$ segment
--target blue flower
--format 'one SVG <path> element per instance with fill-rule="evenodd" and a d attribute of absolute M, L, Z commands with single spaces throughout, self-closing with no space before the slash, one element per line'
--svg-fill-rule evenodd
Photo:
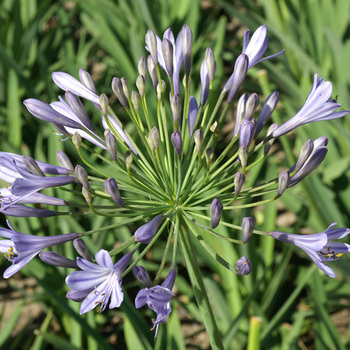
<path fill-rule="evenodd" d="M 6 240 L 0 240 L 0 252 L 3 252 L 13 264 L 5 270 L 3 277 L 8 278 L 17 272 L 27 264 L 31 260 L 44 249 L 52 246 L 65 243 L 78 237 L 78 233 L 72 233 L 53 236 L 34 236 L 16 231 L 10 226 L 9 222 L 7 222 L 10 229 L 0 228 L 0 236 L 8 239 Z"/>
<path fill-rule="evenodd" d="M 154 327 L 152 329 L 156 328 L 155 339 L 157 336 L 159 324 L 165 323 L 167 319 L 171 312 L 170 300 L 175 295 L 172 291 L 173 286 L 175 281 L 176 275 L 175 271 L 172 269 L 167 276 L 161 286 L 157 285 L 153 287 L 141 289 L 138 293 L 135 299 L 135 307 L 140 308 L 147 304 L 149 308 L 153 311 L 157 313 L 157 318 L 153 322 Z"/>
<path fill-rule="evenodd" d="M 350 113 L 347 111 L 341 111 L 335 112 L 341 105 L 335 100 L 331 99 L 332 89 L 332 85 L 329 81 L 325 81 L 321 78 L 318 78 L 317 73 L 314 74 L 314 82 L 304 105 L 299 111 L 299 112 L 290 119 L 272 132 L 272 137 L 275 138 L 285 134 L 304 124 L 309 123 L 326 120 L 340 118 Z"/>
<path fill-rule="evenodd" d="M 270 235 L 279 240 L 297 246 L 305 251 L 316 265 L 325 273 L 329 276 L 334 278 L 336 275 L 334 271 L 324 262 L 337 260 L 344 254 L 350 252 L 350 245 L 342 242 L 334 242 L 333 240 L 342 238 L 350 233 L 350 229 L 346 228 L 332 229 L 337 223 L 333 223 L 323 232 L 305 236 L 280 232 L 271 232 Z"/>
<path fill-rule="evenodd" d="M 102 249 L 95 254 L 96 264 L 79 257 L 77 259 L 77 265 L 83 271 L 77 271 L 73 272 L 67 276 L 66 283 L 73 289 L 65 295 L 71 299 L 77 301 L 82 301 L 80 310 L 80 314 L 86 313 L 96 307 L 96 305 L 101 304 L 99 311 L 103 311 L 106 307 L 110 298 L 109 309 L 115 308 L 120 306 L 123 300 L 124 295 L 121 289 L 122 280 L 120 276 L 129 263 L 132 255 L 129 253 L 125 255 L 117 262 L 113 264 L 112 259 L 108 252 Z"/>

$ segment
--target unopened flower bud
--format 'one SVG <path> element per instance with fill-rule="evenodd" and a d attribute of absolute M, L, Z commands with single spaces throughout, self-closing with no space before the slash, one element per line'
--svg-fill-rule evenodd
<path fill-rule="evenodd" d="M 155 64 L 151 56 L 149 55 L 147 59 L 147 65 L 150 76 L 152 81 L 153 87 L 156 91 L 159 82 Z M 140 94 L 141 96 L 141 93 Z"/>
<path fill-rule="evenodd" d="M 172 290 L 176 278 L 176 274 L 174 270 L 175 269 L 171 269 L 168 274 L 167 276 L 164 280 L 162 284 L 162 287 L 166 288 L 170 290 Z"/>
<path fill-rule="evenodd" d="M 126 151 L 125 156 L 125 163 L 127 170 L 130 170 L 133 160 L 133 156 L 131 152 L 131 151 L 127 150 L 129 151 Z"/>
<path fill-rule="evenodd" d="M 198 129 L 194 132 L 193 137 L 196 147 L 197 151 L 197 153 L 200 153 L 202 149 L 203 144 L 204 134 L 202 130 L 200 129 Z"/>
<path fill-rule="evenodd" d="M 209 167 L 212 163 L 214 156 L 214 149 L 212 147 L 208 147 L 210 148 L 207 148 L 205 152 L 206 162 Z"/>
<path fill-rule="evenodd" d="M 179 157 L 181 156 L 182 150 L 182 145 L 183 147 L 181 134 L 180 132 L 176 130 L 176 131 L 172 133 L 171 137 L 171 141 Z"/>
<path fill-rule="evenodd" d="M 79 149 L 81 145 L 82 141 L 82 139 L 79 133 L 77 132 L 75 132 L 72 137 L 72 141 L 76 148 L 77 149 Z"/>
<path fill-rule="evenodd" d="M 248 242 L 253 233 L 254 227 L 254 219 L 251 217 L 244 217 L 242 220 L 242 241 L 244 244 Z"/>
<path fill-rule="evenodd" d="M 122 85 L 124 94 L 127 99 L 129 100 L 130 98 L 130 91 L 128 82 L 126 78 L 122 77 L 121 80 Z"/>
<path fill-rule="evenodd" d="M 205 59 L 202 62 L 200 70 L 201 90 L 200 101 L 200 105 L 203 106 L 204 106 L 208 98 L 209 94 L 210 83 L 207 65 Z"/>
<path fill-rule="evenodd" d="M 82 84 L 90 90 L 96 93 L 96 89 L 93 81 L 91 76 L 86 70 L 82 69 L 80 69 L 79 72 L 79 77 Z"/>
<path fill-rule="evenodd" d="M 135 239 L 136 242 L 140 242 L 146 244 L 147 244 L 151 241 L 158 230 L 159 227 L 164 217 L 160 214 L 147 223 L 143 225 L 136 230 L 134 235 Z"/>
<path fill-rule="evenodd" d="M 273 137 L 272 139 L 271 139 L 265 143 L 264 148 L 264 154 L 267 155 L 271 148 L 275 140 Z M 273 133 L 273 131 L 277 129 L 278 127 L 278 123 L 273 123 L 269 128 L 267 133 L 267 137 Z M 256 136 L 256 133 L 255 134 Z"/>
<path fill-rule="evenodd" d="M 288 171 L 284 171 L 279 174 L 278 187 L 278 195 L 281 196 L 289 185 L 290 181 L 290 175 Z"/>
<path fill-rule="evenodd" d="M 136 278 L 147 288 L 148 288 L 152 287 L 152 283 L 148 274 L 145 268 L 139 265 L 137 265 L 133 267 L 133 272 Z"/>
<path fill-rule="evenodd" d="M 181 101 L 181 97 L 177 95 L 174 95 L 170 97 L 170 103 L 173 116 L 173 119 L 174 123 L 178 123 L 180 119 L 181 115 L 181 109 L 182 105 Z"/>
<path fill-rule="evenodd" d="M 112 159 L 112 160 L 116 161 L 118 159 L 117 154 L 117 148 L 116 139 L 115 137 L 109 129 L 106 129 L 104 135 L 105 137 L 106 147 Z"/>
<path fill-rule="evenodd" d="M 105 188 L 108 193 L 111 197 L 115 203 L 122 207 L 124 206 L 123 200 L 122 200 L 117 183 L 115 179 L 113 178 L 108 178 L 104 183 Z"/>
<path fill-rule="evenodd" d="M 119 78 L 115 77 L 112 80 L 112 84 L 111 84 L 113 92 L 117 97 L 119 101 L 124 108 L 128 106 L 128 102 L 123 90 L 123 86 L 121 81 Z"/>
<path fill-rule="evenodd" d="M 235 268 L 236 273 L 241 276 L 248 275 L 251 271 L 252 265 L 250 261 L 244 256 L 242 256 L 237 262 Z"/>
<path fill-rule="evenodd" d="M 170 40 L 164 38 L 162 44 L 162 48 L 163 56 L 167 73 L 171 78 L 173 75 L 173 46 Z"/>
<path fill-rule="evenodd" d="M 61 267 L 78 269 L 78 266 L 76 262 L 61 255 L 54 252 L 48 251 L 44 251 L 39 254 L 40 259 L 45 263 L 51 265 Z"/>
<path fill-rule="evenodd" d="M 198 110 L 198 105 L 196 100 L 195 97 L 191 96 L 190 97 L 189 102 L 189 106 L 188 121 L 187 119 L 188 125 L 190 138 L 191 138 L 193 133 L 197 118 Z"/>
<path fill-rule="evenodd" d="M 252 116 L 259 104 L 259 98 L 257 94 L 256 93 L 252 93 L 248 98 L 246 102 L 245 110 L 245 114 L 244 119 L 249 119 L 249 121 L 252 117 Z"/>
<path fill-rule="evenodd" d="M 255 129 L 255 124 L 254 122 L 250 120 L 244 119 L 241 126 L 239 139 L 239 143 L 240 147 L 244 147 L 248 149 L 253 139 L 253 137 Z"/>
<path fill-rule="evenodd" d="M 91 192 L 84 187 L 82 187 L 82 193 L 88 205 L 89 203 L 89 205 L 92 204 L 92 197 Z"/>
<path fill-rule="evenodd" d="M 109 104 L 109 102 L 107 97 L 104 93 L 102 94 L 101 94 L 99 103 L 101 108 L 101 112 L 103 116 L 105 116 L 107 115 L 107 111 Z"/>
<path fill-rule="evenodd" d="M 314 143 L 311 138 L 310 140 L 306 141 L 302 147 L 298 160 L 293 170 L 293 171 L 297 172 L 305 163 L 310 156 L 314 148 Z"/>
<path fill-rule="evenodd" d="M 145 94 L 145 80 L 143 76 L 141 74 L 136 80 L 136 85 L 138 89 L 140 95 L 142 98 Z"/>
<path fill-rule="evenodd" d="M 86 190 L 90 191 L 90 185 L 88 179 L 88 175 L 86 171 L 82 166 L 78 165 L 76 165 L 75 169 L 75 173 L 76 177 L 78 180 L 83 186 Z"/>
<path fill-rule="evenodd" d="M 219 224 L 223 211 L 223 206 L 221 202 L 216 198 L 212 201 L 210 209 L 211 217 L 211 225 L 213 229 L 217 227 Z"/>
<path fill-rule="evenodd" d="M 236 119 L 235 123 L 234 132 L 233 136 L 236 137 L 239 133 L 243 119 L 244 119 L 245 111 L 245 107 L 248 96 L 247 94 L 243 94 L 238 101 L 236 113 Z"/>
<path fill-rule="evenodd" d="M 138 69 L 139 75 L 141 75 L 145 80 L 147 73 L 147 63 L 145 58 L 143 57 L 141 57 L 138 63 Z"/>
<path fill-rule="evenodd" d="M 154 126 L 151 130 L 148 135 L 148 140 L 152 151 L 159 148 L 159 132 L 157 128 L 157 127 Z"/>
<path fill-rule="evenodd" d="M 263 105 L 259 115 L 255 134 L 255 138 L 257 137 L 272 114 L 276 107 L 278 102 L 279 97 L 279 93 L 275 90 L 266 100 Z"/>
<path fill-rule="evenodd" d="M 73 241 L 73 245 L 76 250 L 80 256 L 86 260 L 91 261 L 92 261 L 92 259 L 89 253 L 85 243 L 82 238 L 77 238 Z"/>
<path fill-rule="evenodd" d="M 136 112 L 138 112 L 140 107 L 140 96 L 137 92 L 133 91 L 132 90 L 131 99 L 132 103 L 134 108 Z"/>
<path fill-rule="evenodd" d="M 214 54 L 211 48 L 207 48 L 205 54 L 205 61 L 207 66 L 209 78 L 210 81 L 213 81 L 215 74 L 216 68 L 216 64 Z"/>
<path fill-rule="evenodd" d="M 181 32 L 182 38 L 182 42 L 183 62 L 186 75 L 189 75 L 191 68 L 191 63 L 192 45 L 193 37 L 191 29 L 186 25 L 184 25 Z"/>
<path fill-rule="evenodd" d="M 166 83 L 162 80 L 158 83 L 156 90 L 157 94 L 157 99 L 160 101 L 162 97 L 162 95 L 165 91 L 166 87 Z"/>
<path fill-rule="evenodd" d="M 78 97 L 72 93 L 66 90 L 65 94 L 65 98 L 67 102 L 67 103 L 74 113 L 79 119 L 84 126 L 88 129 L 92 131 L 96 130 L 95 129 L 89 117 L 88 116 L 82 103 Z"/>
<path fill-rule="evenodd" d="M 44 174 L 38 165 L 35 159 L 29 156 L 24 155 L 22 158 L 24 164 L 30 172 L 36 175 L 44 177 L 46 176 Z"/>
<path fill-rule="evenodd" d="M 239 159 L 241 163 L 241 165 L 243 169 L 246 168 L 248 159 L 248 149 L 245 147 L 243 146 L 239 148 Z"/>
<path fill-rule="evenodd" d="M 146 44 L 151 55 L 155 65 L 159 64 L 158 63 L 157 43 L 157 40 L 155 34 L 150 30 L 148 30 L 145 36 L 145 38 Z"/>
<path fill-rule="evenodd" d="M 64 152 L 60 150 L 59 150 L 57 151 L 56 152 L 56 157 L 60 165 L 65 168 L 70 170 L 70 171 L 74 172 L 74 167 L 69 158 L 67 154 Z"/>
<path fill-rule="evenodd" d="M 236 60 L 233 74 L 232 75 L 232 84 L 229 91 L 227 99 L 227 103 L 231 103 L 235 97 L 238 91 L 246 76 L 246 74 L 248 70 L 249 60 L 247 55 L 243 54 L 240 54 Z"/>
<path fill-rule="evenodd" d="M 235 176 L 234 180 L 234 184 L 235 188 L 234 190 L 236 197 L 239 194 L 245 181 L 245 175 L 242 173 L 238 171 Z"/>

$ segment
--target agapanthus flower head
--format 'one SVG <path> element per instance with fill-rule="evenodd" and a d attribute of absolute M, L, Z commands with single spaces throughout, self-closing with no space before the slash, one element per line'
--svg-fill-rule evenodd
<path fill-rule="evenodd" d="M 83 299 L 80 310 L 80 315 L 93 309 L 100 303 L 100 311 L 104 311 L 110 299 L 109 308 L 115 308 L 120 306 L 123 300 L 124 295 L 121 288 L 122 280 L 121 275 L 129 263 L 132 256 L 131 252 L 127 254 L 114 264 L 108 252 L 102 249 L 95 254 L 96 264 L 80 257 L 77 258 L 77 264 L 81 271 L 75 271 L 68 275 L 65 282 L 71 287 L 73 291 L 67 293 L 67 297 L 73 300 L 79 300 Z"/>
<path fill-rule="evenodd" d="M 165 323 L 167 319 L 171 312 L 170 300 L 175 295 L 172 291 L 173 286 L 175 281 L 176 275 L 175 271 L 172 268 L 162 284 L 154 286 L 155 287 L 141 289 L 138 293 L 135 299 L 135 305 L 137 309 L 147 304 L 148 307 L 153 311 L 157 313 L 157 318 L 153 322 L 154 326 L 153 329 L 156 328 L 155 337 L 157 337 L 158 329 L 160 324 Z"/>
<path fill-rule="evenodd" d="M 291 244 L 303 249 L 317 266 L 320 269 L 329 276 L 334 278 L 336 275 L 332 268 L 331 268 L 325 263 L 340 259 L 339 258 L 344 254 L 350 252 L 350 245 L 342 242 L 335 242 L 334 240 L 343 238 L 350 233 L 350 229 L 344 228 L 332 229 L 337 223 L 333 223 L 324 231 L 320 233 L 308 235 L 301 235 L 284 233 L 275 231 L 270 233 L 271 236 L 285 243 Z"/>
<path fill-rule="evenodd" d="M 284 123 L 271 134 L 275 138 L 281 136 L 291 131 L 304 124 L 320 121 L 332 119 L 340 118 L 350 113 L 350 111 L 341 111 L 335 112 L 341 105 L 335 100 L 331 99 L 332 89 L 332 85 L 330 81 L 325 81 L 315 73 L 314 77 L 314 81 L 308 96 L 303 106 L 297 114 Z"/>
<path fill-rule="evenodd" d="M 5 270 L 3 277 L 8 278 L 17 272 L 27 264 L 31 260 L 44 249 L 56 245 L 65 243 L 78 237 L 78 233 L 72 233 L 53 236 L 35 236 L 19 232 L 13 229 L 9 223 L 7 222 L 10 229 L 0 228 L 0 236 L 6 238 L 5 240 L 0 240 L 0 252 L 3 252 L 13 264 Z"/>

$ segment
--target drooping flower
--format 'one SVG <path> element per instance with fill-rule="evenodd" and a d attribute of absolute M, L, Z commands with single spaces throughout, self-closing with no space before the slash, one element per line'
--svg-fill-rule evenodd
<path fill-rule="evenodd" d="M 135 299 L 135 307 L 140 308 L 147 304 L 149 308 L 153 311 L 157 313 L 157 318 L 153 322 L 154 327 L 152 329 L 156 328 L 155 339 L 157 336 L 159 325 L 166 322 L 167 319 L 171 312 L 170 300 L 175 295 L 172 291 L 173 286 L 175 281 L 176 275 L 175 271 L 172 269 L 167 276 L 162 284 L 163 285 L 157 285 L 153 287 L 141 289 L 138 293 Z"/>
<path fill-rule="evenodd" d="M 79 257 L 77 259 L 77 264 L 81 271 L 74 271 L 66 277 L 66 282 L 72 291 L 68 292 L 66 296 L 71 299 L 77 301 L 82 301 L 80 312 L 82 314 L 94 309 L 96 305 L 101 304 L 99 311 L 104 311 L 110 299 L 109 309 L 120 307 L 124 295 L 121 288 L 122 279 L 121 275 L 129 263 L 132 256 L 131 252 L 125 255 L 118 261 L 114 265 L 111 257 L 107 251 L 102 249 L 95 254 L 96 264 Z"/>
<path fill-rule="evenodd" d="M 6 240 L 0 240 L 0 252 L 3 252 L 13 264 L 5 270 L 3 277 L 8 278 L 17 272 L 27 264 L 31 260 L 44 249 L 56 245 L 65 243 L 78 237 L 78 233 L 72 233 L 53 236 L 35 236 L 19 232 L 13 229 L 7 221 L 9 228 L 11 229 L 0 228 L 0 236 L 8 239 Z"/>
<path fill-rule="evenodd" d="M 335 112 L 341 105 L 335 100 L 331 99 L 332 89 L 332 85 L 330 81 L 325 81 L 321 78 L 318 77 L 316 72 L 314 76 L 314 81 L 308 96 L 303 106 L 298 113 L 280 126 L 272 133 L 272 137 L 275 138 L 283 135 L 293 130 L 302 125 L 309 123 L 326 120 L 340 118 L 350 113 L 350 111 L 339 111 Z"/>
<path fill-rule="evenodd" d="M 341 239 L 350 233 L 350 229 L 344 228 L 332 229 L 337 223 L 333 223 L 323 232 L 310 235 L 303 235 L 291 234 L 280 232 L 271 232 L 270 235 L 276 239 L 296 246 L 304 250 L 316 265 L 320 269 L 329 276 L 334 278 L 337 274 L 324 262 L 337 260 L 344 254 L 350 252 L 350 245 L 342 242 L 335 242 L 332 240 Z"/>

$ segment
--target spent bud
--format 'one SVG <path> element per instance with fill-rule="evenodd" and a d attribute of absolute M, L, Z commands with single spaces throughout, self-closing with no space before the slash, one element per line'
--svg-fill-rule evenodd
<path fill-rule="evenodd" d="M 219 224 L 223 211 L 223 206 L 221 202 L 216 198 L 212 201 L 210 209 L 211 217 L 211 225 L 213 229 L 217 227 Z"/>

